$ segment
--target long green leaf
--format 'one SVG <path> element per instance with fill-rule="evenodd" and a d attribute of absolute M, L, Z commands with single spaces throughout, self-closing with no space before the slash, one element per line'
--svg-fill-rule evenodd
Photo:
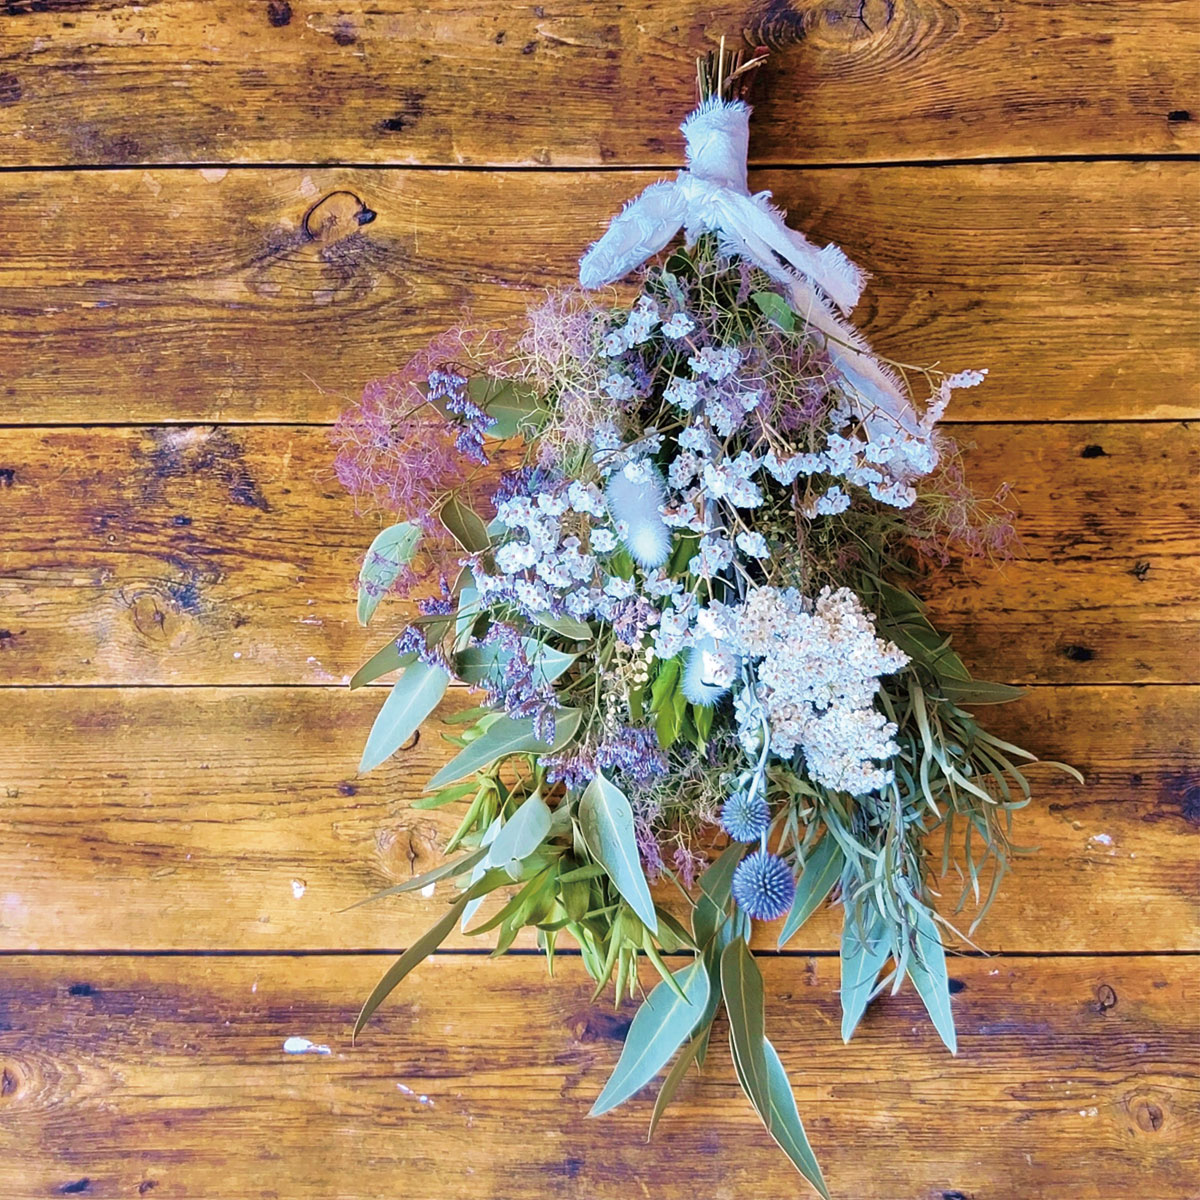
<path fill-rule="evenodd" d="M 541 796 L 540 792 L 535 792 L 526 799 L 509 820 L 505 822 L 488 849 L 486 862 L 490 866 L 507 868 L 509 864 L 524 859 L 541 845 L 551 827 L 551 813 Z"/>
<path fill-rule="evenodd" d="M 463 650 L 456 655 L 454 665 L 456 674 L 464 683 L 477 684 L 497 675 L 512 659 L 514 651 L 498 646 L 473 646 Z M 523 638 L 524 653 L 535 670 L 537 679 L 542 682 L 552 682 L 560 677 L 579 656 L 557 650 L 532 638 Z"/>
<path fill-rule="evenodd" d="M 657 932 L 657 918 L 636 843 L 633 812 L 628 800 L 622 791 L 601 773 L 597 773 L 580 799 L 578 814 L 581 831 L 588 846 L 599 862 L 604 866 L 616 888 L 651 932 Z"/>
<path fill-rule="evenodd" d="M 702 1031 L 694 1036 L 678 1057 L 665 1078 L 655 1101 L 647 1134 L 647 1142 L 649 1142 L 666 1108 L 674 1097 L 689 1067 L 695 1062 L 710 1028 L 706 1025 Z"/>
<path fill-rule="evenodd" d="M 395 670 L 406 668 L 416 661 L 416 654 L 410 653 L 400 654 L 395 638 L 385 645 L 352 676 L 349 686 L 352 690 L 366 685 Z"/>
<path fill-rule="evenodd" d="M 340 911 L 349 911 L 360 906 L 394 895 L 419 890 L 444 878 L 457 876 L 466 873 L 484 860 L 487 852 L 485 847 L 474 852 L 442 864 L 429 871 L 383 890 L 361 900 Z"/>
<path fill-rule="evenodd" d="M 873 909 L 865 936 L 848 912 L 843 924 L 841 947 L 841 984 L 842 1036 L 847 1043 L 863 1014 L 871 997 L 880 970 L 890 955 L 891 946 L 882 917 Z"/>
<path fill-rule="evenodd" d="M 554 742 L 549 745 L 540 741 L 533 733 L 534 720 L 530 718 L 518 720 L 502 716 L 489 727 L 486 732 L 465 747 L 426 784 L 424 790 L 429 791 L 466 777 L 509 755 L 524 753 L 544 754 L 562 749 L 572 741 L 578 729 L 581 715 L 579 709 L 559 709 L 556 714 L 556 733 Z"/>
<path fill-rule="evenodd" d="M 907 971 L 939 1035 L 952 1054 L 957 1052 L 956 1032 L 951 1008 L 948 975 L 944 949 L 940 933 L 932 917 L 924 907 L 915 908 L 915 945 L 908 957 Z"/>
<path fill-rule="evenodd" d="M 359 576 L 357 615 L 359 623 L 364 626 L 368 624 L 382 597 L 414 555 L 421 533 L 420 528 L 409 522 L 403 522 L 384 529 L 373 540 L 365 556 Z"/>
<path fill-rule="evenodd" d="M 352 1035 L 352 1041 L 382 1002 L 415 967 L 435 950 L 449 934 L 460 914 L 471 899 L 475 898 L 476 888 L 474 887 L 458 897 L 439 921 L 416 940 L 384 974 L 366 1000 L 355 1023 Z M 475 887 L 481 887 L 485 881 L 481 881 Z"/>
<path fill-rule="evenodd" d="M 721 986 L 729 1022 L 733 1055 L 746 1094 L 760 1114 L 769 1109 L 769 1083 L 764 1045 L 764 993 L 761 973 L 744 938 L 738 936 L 726 946 L 721 957 Z"/>
<path fill-rule="evenodd" d="M 592 636 L 592 630 L 586 623 L 568 615 L 556 616 L 549 613 L 536 614 L 534 619 L 538 624 L 573 640 L 590 640 Z"/>
<path fill-rule="evenodd" d="M 418 662 L 408 667 L 389 693 L 370 731 L 359 767 L 360 772 L 369 771 L 383 762 L 407 741 L 440 702 L 449 684 L 449 675 L 441 668 Z"/>
<path fill-rule="evenodd" d="M 816 846 L 805 862 L 802 873 L 797 882 L 796 893 L 792 908 L 779 935 L 778 946 L 782 949 L 805 922 L 827 897 L 840 877 L 846 861 L 844 852 L 834 837 L 827 834 Z"/>
<path fill-rule="evenodd" d="M 819 1166 L 807 1138 L 784 1067 L 773 1045 L 764 1037 L 764 1053 L 766 1058 L 769 1093 L 766 1111 L 756 1109 L 772 1137 L 800 1172 L 825 1200 L 829 1200 L 829 1193 Z M 747 1083 L 735 1056 L 735 1069 L 743 1089 L 748 1092 Z"/>
<path fill-rule="evenodd" d="M 709 998 L 709 978 L 699 960 L 673 975 L 686 999 L 682 998 L 664 982 L 659 983 L 636 1013 L 630 1027 L 616 1068 L 588 1115 L 598 1116 L 618 1106 L 654 1078 L 692 1031 Z"/>
<path fill-rule="evenodd" d="M 735 842 L 725 849 L 718 857 L 701 875 L 699 881 L 700 894 L 692 913 L 692 928 L 696 942 L 702 949 L 708 945 L 726 918 L 726 911 L 730 900 L 732 876 L 746 849 L 743 844 Z"/>
<path fill-rule="evenodd" d="M 773 292 L 756 292 L 751 294 L 750 299 L 766 317 L 786 332 L 793 332 L 795 328 L 795 315 L 791 308 L 781 295 Z"/>

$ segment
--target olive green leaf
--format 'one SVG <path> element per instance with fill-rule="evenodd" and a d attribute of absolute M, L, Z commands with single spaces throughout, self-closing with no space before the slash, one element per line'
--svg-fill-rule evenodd
<path fill-rule="evenodd" d="M 392 687 L 371 729 L 359 766 L 360 773 L 369 771 L 383 762 L 407 741 L 440 702 L 449 684 L 449 675 L 441 668 L 418 662 L 408 667 Z"/>
<path fill-rule="evenodd" d="M 517 810 L 503 825 L 489 847 L 486 861 L 488 866 L 508 869 L 509 864 L 523 860 L 540 846 L 551 828 L 551 812 L 538 791 L 526 799 Z"/>
<path fill-rule="evenodd" d="M 421 536 L 421 528 L 410 522 L 403 522 L 384 529 L 373 540 L 365 556 L 359 576 L 357 618 L 361 625 L 366 627 L 384 594 L 412 559 Z"/>
<path fill-rule="evenodd" d="M 416 656 L 413 652 L 401 654 L 397 646 L 397 641 L 393 639 L 387 643 L 352 676 L 349 686 L 352 690 L 368 684 L 393 671 L 407 667 L 416 661 Z"/>
<path fill-rule="evenodd" d="M 567 615 L 556 616 L 549 613 L 536 614 L 534 619 L 537 624 L 574 640 L 590 640 L 592 636 L 592 631 L 589 624 Z"/>
<path fill-rule="evenodd" d="M 485 432 L 489 438 L 505 440 L 518 435 L 528 436 L 536 432 L 549 414 L 537 393 L 510 380 L 499 380 L 477 375 L 468 382 L 468 396 L 494 420 Z"/>
<path fill-rule="evenodd" d="M 618 891 L 630 905 L 646 927 L 657 933 L 657 918 L 637 848 L 632 808 L 624 793 L 601 773 L 597 773 L 585 791 L 580 801 L 578 815 L 581 832 L 592 853 L 605 868 Z"/>
<path fill-rule="evenodd" d="M 655 1102 L 647 1134 L 647 1142 L 649 1142 L 667 1106 L 673 1098 L 689 1068 L 695 1061 L 710 1028 L 705 1025 L 701 1032 L 694 1036 L 678 1057 L 665 1078 Z"/>
<path fill-rule="evenodd" d="M 581 715 L 579 709 L 559 709 L 556 713 L 556 729 L 554 743 L 547 744 L 539 740 L 533 732 L 534 718 L 516 720 L 502 715 L 494 721 L 482 735 L 467 745 L 426 784 L 424 790 L 429 791 L 464 778 L 510 755 L 524 753 L 543 754 L 562 749 L 572 741 L 578 729 Z"/>
<path fill-rule="evenodd" d="M 829 894 L 840 877 L 846 861 L 844 852 L 834 837 L 827 833 L 811 852 L 805 861 L 801 875 L 797 882 L 795 900 L 779 936 L 778 945 L 781 950 Z"/>
<path fill-rule="evenodd" d="M 455 495 L 451 495 L 439 510 L 439 518 L 444 526 L 467 553 L 482 552 L 490 547 L 490 540 L 485 523 L 473 510 Z"/>
<path fill-rule="evenodd" d="M 489 678 L 495 678 L 513 657 L 513 651 L 500 646 L 475 646 L 464 649 L 455 656 L 454 666 L 457 677 L 468 684 L 477 684 Z M 568 654 L 531 638 L 522 639 L 525 654 L 533 668 L 538 682 L 552 682 L 561 677 L 577 658 L 578 654 Z"/>
<path fill-rule="evenodd" d="M 653 1079 L 692 1031 L 708 1000 L 710 983 L 702 964 L 698 960 L 673 974 L 683 998 L 664 982 L 659 983 L 635 1014 L 616 1068 L 590 1111 L 589 1116 L 598 1116 L 618 1106 Z"/>

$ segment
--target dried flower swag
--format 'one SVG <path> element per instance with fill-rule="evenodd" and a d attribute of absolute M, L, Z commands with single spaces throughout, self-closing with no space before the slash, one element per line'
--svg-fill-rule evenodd
<path fill-rule="evenodd" d="M 663 977 L 634 1016 L 618 1065 L 591 1111 L 606 1112 L 646 1086 L 677 1055 L 653 1108 L 652 1129 L 690 1066 L 703 1064 L 714 1019 L 723 1002 L 738 1079 L 775 1140 L 819 1193 L 828 1195 L 778 1055 L 763 1033 L 763 983 L 749 946 L 753 921 L 782 921 L 781 948 L 828 897 L 842 908 L 841 1033 L 848 1039 L 873 996 L 910 978 L 947 1047 L 956 1046 L 934 878 L 958 867 L 964 902 L 990 903 L 1009 858 L 1011 816 L 1031 795 L 1020 765 L 1034 756 L 989 734 L 965 706 L 1013 700 L 1017 690 L 973 679 L 908 587 L 928 566 L 958 554 L 1004 555 L 1013 530 L 1002 497 L 976 498 L 965 485 L 956 446 L 936 425 L 954 390 L 983 383 L 983 371 L 948 375 L 881 364 L 846 320 L 864 279 L 834 245 L 817 251 L 745 184 L 747 106 L 733 97 L 751 65 L 723 52 L 701 63 L 701 107 L 684 123 L 689 169 L 646 190 L 582 259 L 581 282 L 592 290 L 642 266 L 685 228 L 687 247 L 653 260 L 631 305 L 614 304 L 587 290 L 558 291 L 532 310 L 518 339 L 461 327 L 441 337 L 398 374 L 372 385 L 336 426 L 337 473 L 361 505 L 397 519 L 374 540 L 360 572 L 359 619 L 368 622 L 385 593 L 417 596 L 418 616 L 355 675 L 355 687 L 402 669 L 369 735 L 361 769 L 383 763 L 434 710 L 454 680 L 480 697 L 418 807 L 466 806 L 448 849 L 467 852 L 381 896 L 453 879 L 460 890 L 443 918 L 393 965 L 364 1004 L 355 1033 L 411 969 L 501 888 L 505 903 L 469 932 L 497 931 L 502 952 L 529 926 L 551 960 L 560 934 L 571 935 L 599 992 L 615 977 L 617 998 L 637 995 L 639 955 Z M 654 900 L 649 884 L 659 878 L 679 884 L 686 920 Z M 921 411 L 908 398 L 914 379 L 930 388 Z M 710 864 L 708 852 L 723 831 L 730 843 Z M 663 954 L 691 956 L 673 971 Z"/>

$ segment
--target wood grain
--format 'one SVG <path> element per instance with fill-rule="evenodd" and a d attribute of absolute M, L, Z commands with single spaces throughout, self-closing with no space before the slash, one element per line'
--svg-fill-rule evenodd
<path fill-rule="evenodd" d="M 651 1103 L 644 1097 L 595 1122 L 583 1118 L 615 1060 L 631 1011 L 598 1011 L 578 959 L 561 959 L 552 984 L 537 959 L 439 958 L 420 967 L 352 1049 L 347 1030 L 359 1002 L 387 961 L 378 957 L 227 959 L 10 959 L 5 962 L 5 1018 L 0 1030 L 0 1198 L 64 1194 L 367 1200 L 400 1192 L 449 1200 L 581 1197 L 609 1200 L 641 1194 L 664 1198 L 808 1195 L 737 1092 L 720 1035 L 704 1074 L 686 1081 L 650 1149 L 643 1144 Z M 848 1047 L 837 1036 L 836 959 L 765 960 L 767 1028 L 790 1074 L 811 1139 L 836 1197 L 1020 1197 L 1024 1200 L 1189 1200 L 1197 1177 L 1197 985 L 1194 963 L 1174 958 L 970 961 L 954 963 L 960 1053 L 949 1058 L 910 991 L 880 1001 Z M 282 1050 L 288 1037 L 303 1037 L 331 1051 L 294 1056 Z"/>
<path fill-rule="evenodd" d="M 367 776 L 356 775 L 357 758 L 380 699 L 379 690 L 194 688 L 190 689 L 50 689 L 7 692 L 8 728 L 0 753 L 0 878 L 0 949 L 162 950 L 398 948 L 406 945 L 438 919 L 451 889 L 426 899 L 416 894 L 342 912 L 367 896 L 433 867 L 464 809 L 412 810 L 425 782 L 452 753 L 439 722 L 428 722 L 415 745 Z M 1198 688 L 1038 688 L 1017 705 L 988 710 L 988 725 L 1003 736 L 1078 766 L 1088 780 L 1085 788 L 1043 767 L 1032 770 L 1036 799 L 1016 819 L 1015 840 L 1040 852 L 1020 859 L 976 937 L 987 951 L 1115 951 L 1200 949 L 1200 889 L 1194 868 L 1200 828 L 1200 773 L 1196 771 Z M 796 949 L 836 949 L 841 914 L 831 910 L 811 920 L 794 944 Z M 949 915 L 962 884 L 953 876 L 942 886 Z M 446 715 L 471 702 L 460 689 L 439 710 Z M 456 935 L 453 945 L 481 948 L 493 941 Z M 772 947 L 779 928 L 768 927 L 761 944 Z"/>
<path fill-rule="evenodd" d="M 570 281 L 579 255 L 620 205 L 658 175 L 646 172 L 558 173 L 368 171 L 342 169 L 77 172 L 0 175 L 5 224 L 0 233 L 0 423 L 175 421 L 328 421 L 369 379 L 386 373 L 471 307 L 488 324 L 517 316 L 548 286 Z M 856 316 L 881 352 L 907 362 L 990 367 L 989 384 L 956 399 L 951 417 L 1000 420 L 1181 418 L 1200 414 L 1200 310 L 1193 302 L 1200 279 L 1196 163 L 1078 163 L 756 172 L 753 186 L 772 189 L 796 226 L 839 243 L 875 277 Z M 365 206 L 376 218 L 360 225 Z"/>
<path fill-rule="evenodd" d="M 765 72 L 752 154 L 763 162 L 883 161 L 1010 155 L 1173 153 L 1198 149 L 1197 10 L 1183 0 L 1120 0 L 1069 6 L 1037 0 L 969 4 L 962 0 L 771 0 L 719 5 L 646 0 L 632 8 L 588 2 L 569 6 L 401 0 L 279 0 L 250 4 L 164 0 L 148 6 L 118 0 L 82 5 L 70 0 L 15 0 L 6 5 L 0 84 L 0 162 L 9 165 L 244 161 L 582 165 L 677 162 L 680 145 L 672 127 L 694 104 L 694 57 L 724 34 L 778 47 Z"/>
<path fill-rule="evenodd" d="M 354 622 L 353 589 L 361 557 L 377 526 L 358 517 L 332 476 L 326 431 L 320 428 L 191 426 L 142 429 L 0 429 L 0 506 L 6 528 L 0 568 L 0 667 L 6 684 L 342 683 L 398 626 L 396 611 L 381 610 L 378 629 L 363 630 Z M 925 588 L 935 612 L 978 675 L 1020 682 L 1197 682 L 1198 523 L 1195 514 L 1196 434 L 1184 425 L 1124 423 L 1093 425 L 962 425 L 970 476 L 982 490 L 1012 479 L 1027 558 L 997 566 L 973 561 L 938 574 Z"/>

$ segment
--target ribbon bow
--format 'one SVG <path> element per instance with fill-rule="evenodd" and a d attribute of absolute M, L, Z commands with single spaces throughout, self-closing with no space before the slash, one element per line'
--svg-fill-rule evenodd
<path fill-rule="evenodd" d="M 786 225 L 783 212 L 770 203 L 771 192 L 749 193 L 747 174 L 750 107 L 743 102 L 712 99 L 701 104 L 682 124 L 688 165 L 674 179 L 653 183 L 613 218 L 606 233 L 581 257 L 580 284 L 592 290 L 617 280 L 666 247 L 682 227 L 689 245 L 702 233 L 716 233 L 725 249 L 751 261 L 788 289 L 794 311 L 823 336 L 828 353 L 850 399 L 872 438 L 882 435 L 920 442 L 928 470 L 929 432 L 916 413 L 899 378 L 875 359 L 861 334 L 843 318 L 855 307 L 867 278 L 834 243 L 820 249 Z"/>

